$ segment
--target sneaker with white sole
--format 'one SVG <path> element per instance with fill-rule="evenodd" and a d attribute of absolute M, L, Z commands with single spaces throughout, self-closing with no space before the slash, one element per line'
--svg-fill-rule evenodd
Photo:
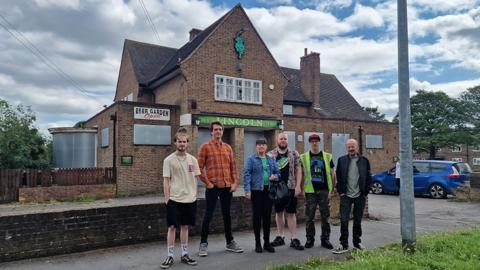
<path fill-rule="evenodd" d="M 365 246 L 363 244 L 360 243 L 352 245 L 354 246 L 354 249 L 359 250 L 365 250 Z"/>
<path fill-rule="evenodd" d="M 208 243 L 200 243 L 199 251 L 198 254 L 200 257 L 204 257 L 208 256 Z"/>
<path fill-rule="evenodd" d="M 244 251 L 243 248 L 241 248 L 233 239 L 231 242 L 226 245 L 226 250 L 231 252 L 238 253 L 242 253 Z"/>
<path fill-rule="evenodd" d="M 173 257 L 169 256 L 168 256 L 162 264 L 160 265 L 162 269 L 166 269 L 170 267 L 174 264 L 174 260 Z"/>
<path fill-rule="evenodd" d="M 186 254 L 181 257 L 181 262 L 192 266 L 197 265 L 197 261 L 190 257 L 188 256 L 190 255 Z"/>
<path fill-rule="evenodd" d="M 340 246 L 332 250 L 333 253 L 336 254 L 342 254 L 348 252 L 349 250 L 347 246 L 340 245 Z"/>

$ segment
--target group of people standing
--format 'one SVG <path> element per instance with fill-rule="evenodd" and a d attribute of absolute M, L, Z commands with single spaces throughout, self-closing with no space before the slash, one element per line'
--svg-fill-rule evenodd
<path fill-rule="evenodd" d="M 348 251 L 348 225 L 353 205 L 353 246 L 357 249 L 365 249 L 361 243 L 361 222 L 366 198 L 370 188 L 371 180 L 370 165 L 368 159 L 359 154 L 357 140 L 349 139 L 346 144 L 347 155 L 340 157 L 335 168 L 332 155 L 320 149 L 320 137 L 315 134 L 309 135 L 310 150 L 300 155 L 297 151 L 288 148 L 288 135 L 282 132 L 277 135 L 276 142 L 277 146 L 269 152 L 266 139 L 257 139 L 256 144 L 256 153 L 250 156 L 245 162 L 243 170 L 245 198 L 251 202 L 253 226 L 256 252 L 275 252 L 275 247 L 285 245 L 285 222 L 290 234 L 290 247 L 297 250 L 313 247 L 315 242 L 315 228 L 314 219 L 318 207 L 321 218 L 321 246 L 331 250 L 337 255 Z M 196 208 L 197 180 L 203 181 L 206 187 L 205 194 L 206 209 L 202 224 L 200 245 L 198 255 L 202 257 L 208 256 L 208 240 L 209 226 L 218 200 L 220 200 L 226 243 L 225 250 L 241 254 L 244 250 L 235 241 L 232 234 L 230 210 L 232 195 L 238 188 L 238 179 L 235 159 L 231 146 L 222 141 L 224 127 L 219 121 L 210 124 L 211 140 L 200 147 L 198 159 L 187 153 L 188 137 L 186 129 L 180 129 L 174 137 L 175 151 L 164 160 L 163 169 L 165 202 L 167 210 L 167 257 L 160 267 L 169 268 L 174 262 L 174 245 L 176 228 L 180 227 L 181 262 L 191 265 L 196 265 L 197 261 L 190 257 L 188 251 L 188 228 L 195 225 Z M 336 191 L 340 197 L 340 210 L 341 228 L 340 245 L 335 250 L 330 241 L 330 200 Z M 297 222 L 296 218 L 298 199 L 305 195 L 306 243 L 302 245 L 296 233 Z M 288 188 L 288 199 L 273 203 L 269 196 L 270 189 L 276 181 L 284 181 Z M 277 227 L 277 236 L 270 242 L 270 233 L 272 208 L 275 208 L 275 219 Z M 263 228 L 263 245 L 260 236 Z"/>

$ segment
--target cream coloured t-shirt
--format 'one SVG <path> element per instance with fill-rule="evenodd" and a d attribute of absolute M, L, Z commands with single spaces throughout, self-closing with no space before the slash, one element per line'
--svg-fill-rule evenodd
<path fill-rule="evenodd" d="M 198 164 L 197 159 L 188 153 L 184 156 L 179 156 L 175 153 L 171 153 L 164 161 L 163 166 L 163 177 L 169 177 L 170 195 L 170 199 L 177 202 L 184 203 L 190 203 L 196 201 L 197 191 L 197 184 L 196 177 L 201 174 Z"/>

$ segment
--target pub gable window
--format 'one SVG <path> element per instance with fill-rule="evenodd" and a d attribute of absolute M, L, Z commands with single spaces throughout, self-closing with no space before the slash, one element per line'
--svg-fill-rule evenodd
<path fill-rule="evenodd" d="M 215 100 L 220 101 L 224 101 L 244 103 L 257 104 L 262 104 L 262 82 L 257 80 L 252 80 L 240 78 L 231 77 L 220 75 L 215 75 Z"/>

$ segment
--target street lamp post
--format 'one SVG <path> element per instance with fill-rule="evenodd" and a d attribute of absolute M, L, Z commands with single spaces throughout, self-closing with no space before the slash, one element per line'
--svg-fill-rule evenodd
<path fill-rule="evenodd" d="M 399 150 L 400 154 L 401 179 L 400 196 L 400 213 L 401 225 L 402 247 L 405 252 L 415 253 L 416 235 L 415 214 L 413 184 L 411 124 L 410 98 L 409 79 L 408 35 L 407 8 L 407 4 L 406 0 L 397 0 L 398 28 L 398 69 L 399 91 L 399 120 L 400 146 Z"/>

